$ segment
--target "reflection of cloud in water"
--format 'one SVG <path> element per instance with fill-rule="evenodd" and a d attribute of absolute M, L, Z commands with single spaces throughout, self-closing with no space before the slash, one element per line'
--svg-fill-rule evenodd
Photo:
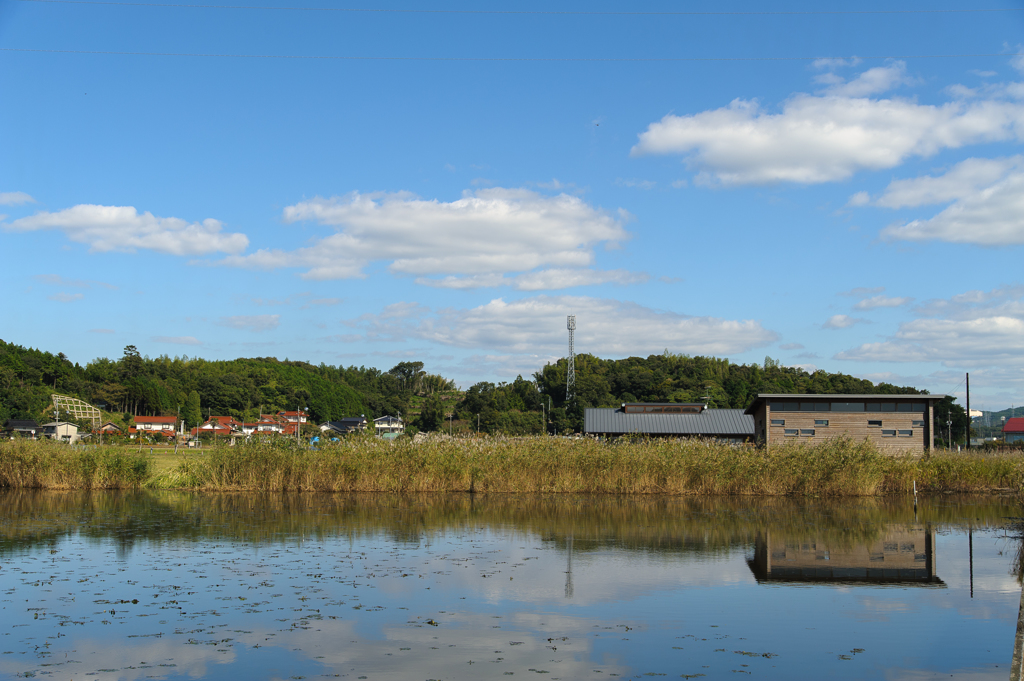
<path fill-rule="evenodd" d="M 66 663 L 63 655 L 46 662 L 51 664 L 47 678 L 70 679 L 87 678 L 97 681 L 134 681 L 140 679 L 187 675 L 192 678 L 201 678 L 207 675 L 209 665 L 231 664 L 236 661 L 235 651 L 218 652 L 213 645 L 182 645 L 184 638 L 179 636 L 132 640 L 119 636 L 111 639 L 77 638 L 60 645 L 60 652 L 69 651 Z M 8 655 L 0 658 L 0 673 L 9 678 L 39 666 L 39 660 L 14 660 Z"/>
<path fill-rule="evenodd" d="M 318 621 L 316 630 L 276 631 L 256 630 L 238 637 L 248 648 L 256 644 L 299 653 L 333 674 L 356 673 L 370 675 L 375 679 L 406 679 L 423 677 L 480 679 L 505 677 L 507 672 L 521 673 L 529 669 L 548 670 L 554 678 L 582 678 L 599 669 L 605 674 L 626 674 L 629 668 L 595 659 L 590 637 L 595 629 L 604 626 L 594 620 L 564 616 L 532 616 L 521 614 L 506 618 L 476 613 L 447 613 L 436 615 L 438 626 L 428 625 L 426 617 L 410 615 L 405 627 L 389 621 L 380 630 L 384 640 L 363 638 L 350 622 Z"/>
<path fill-rule="evenodd" d="M 574 551 L 572 558 L 572 605 L 583 606 L 638 598 L 646 594 L 682 588 L 717 587 L 755 582 L 742 559 L 746 552 L 742 547 L 710 556 L 696 556 L 692 554 L 660 554 L 631 552 L 619 549 L 605 549 L 583 553 Z M 527 604 L 545 604 L 567 600 L 565 590 L 569 555 L 566 549 L 545 544 L 524 549 L 508 548 L 485 557 L 459 549 L 432 558 L 419 568 L 429 576 L 442 571 L 445 577 L 436 587 L 448 591 L 473 590 L 487 603 L 511 601 Z M 423 587 L 418 581 L 387 579 L 378 581 L 379 588 L 390 595 L 411 594 Z"/>
<path fill-rule="evenodd" d="M 886 670 L 884 678 L 888 681 L 951 681 L 1002 681 L 1006 680 L 1008 673 L 1008 667 L 996 667 L 991 668 L 971 669 L 957 669 L 945 671 L 938 671 L 891 669 Z"/>

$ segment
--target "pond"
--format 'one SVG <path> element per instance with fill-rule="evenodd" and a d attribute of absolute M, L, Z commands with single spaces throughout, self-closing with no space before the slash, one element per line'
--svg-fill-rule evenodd
<path fill-rule="evenodd" d="M 790 678 L 902 679 L 1005 679 L 1010 676 L 1021 597 L 1020 507 L 1013 499 L 940 497 L 903 500 L 859 499 L 839 501 L 743 498 L 319 495 L 206 494 L 169 492 L 111 493 L 1 491 L 0 501 L 0 676 L 63 679 L 506 679 Z"/>

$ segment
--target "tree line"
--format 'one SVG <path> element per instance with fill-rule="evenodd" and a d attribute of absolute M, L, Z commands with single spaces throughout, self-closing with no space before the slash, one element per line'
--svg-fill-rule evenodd
<path fill-rule="evenodd" d="M 758 393 L 855 394 L 922 394 L 919 389 L 869 381 L 845 374 L 783 366 L 767 356 L 762 364 L 736 364 L 727 359 L 666 353 L 609 360 L 582 353 L 575 358 L 576 387 L 572 396 L 566 395 L 567 358 L 543 366 L 528 379 L 518 376 L 511 382 L 478 382 L 460 394 L 452 380 L 424 371 L 424 362 L 406 360 L 385 371 L 370 367 L 341 367 L 268 357 L 213 361 L 195 357 L 145 357 L 131 344 L 117 360 L 99 358 L 82 367 L 64 356 L 0 341 L 0 423 L 10 418 L 47 418 L 52 392 L 77 397 L 121 418 L 125 425 L 138 415 L 179 415 L 187 427 L 195 427 L 211 415 L 227 415 L 251 423 L 261 414 L 305 409 L 314 423 L 361 415 L 371 418 L 386 415 L 401 416 L 413 428 L 425 431 L 452 430 L 515 435 L 578 432 L 583 428 L 583 410 L 588 407 L 615 407 L 625 402 L 700 402 L 712 408 L 746 408 Z M 961 407 L 949 399 L 937 403 L 937 420 L 957 437 L 965 434 L 969 420 Z"/>

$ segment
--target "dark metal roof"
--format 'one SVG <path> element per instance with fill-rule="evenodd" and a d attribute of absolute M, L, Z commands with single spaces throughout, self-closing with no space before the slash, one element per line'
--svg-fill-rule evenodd
<path fill-rule="evenodd" d="M 667 414 L 643 413 L 625 413 L 621 409 L 605 408 L 587 408 L 584 415 L 584 429 L 585 433 L 604 434 L 631 434 L 717 436 L 754 436 L 754 422 L 752 416 L 745 415 L 741 409 L 707 409 L 700 413 Z"/>
<path fill-rule="evenodd" d="M 760 403 L 771 400 L 791 399 L 807 401 L 832 402 L 841 402 L 855 400 L 915 401 L 939 401 L 949 396 L 942 394 L 918 394 L 914 395 L 870 394 L 758 394 L 744 412 L 751 415 Z"/>
<path fill-rule="evenodd" d="M 9 419 L 5 424 L 5 429 L 35 429 L 39 427 L 35 420 Z"/>

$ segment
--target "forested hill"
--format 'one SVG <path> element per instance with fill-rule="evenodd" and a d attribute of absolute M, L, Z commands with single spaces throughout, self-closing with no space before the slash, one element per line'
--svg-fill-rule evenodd
<path fill-rule="evenodd" d="M 577 355 L 575 361 L 576 395 L 585 406 L 616 406 L 622 402 L 706 402 L 714 408 L 745 408 L 758 393 L 857 394 L 919 394 L 924 392 L 911 387 L 900 387 L 885 383 L 877 384 L 845 374 L 820 371 L 810 373 L 798 367 L 784 367 L 776 360 L 766 357 L 764 364 L 735 364 L 726 359 L 710 357 L 680 355 L 667 352 L 645 358 L 635 357 L 618 360 L 606 360 L 585 354 Z M 545 367 L 534 376 L 541 391 L 552 396 L 556 403 L 564 401 L 568 362 L 560 360 Z"/>
<path fill-rule="evenodd" d="M 520 434 L 550 432 L 579 431 L 582 427 L 583 409 L 587 407 L 615 407 L 624 402 L 681 402 L 706 403 L 713 408 L 746 408 L 758 393 L 859 394 L 921 394 L 920 390 L 883 383 L 877 384 L 845 374 L 832 374 L 824 371 L 808 372 L 800 368 L 782 366 L 778 361 L 766 358 L 763 364 L 735 364 L 726 359 L 666 354 L 610 360 L 582 354 L 575 357 L 575 400 L 566 400 L 567 361 L 563 359 L 544 367 L 534 374 L 532 382 L 519 377 L 511 383 L 479 383 L 469 388 L 456 408 L 457 417 L 471 430 Z M 440 425 L 440 404 L 435 408 L 428 402 L 421 419 L 425 425 L 435 422 Z M 945 419 L 946 410 L 963 411 L 945 399 L 938 407 Z M 967 421 L 964 415 L 952 417 L 960 420 Z"/>
<path fill-rule="evenodd" d="M 563 359 L 539 369 L 530 380 L 517 377 L 512 383 L 478 383 L 461 395 L 452 394 L 454 382 L 423 371 L 423 362 L 402 362 L 387 371 L 363 367 L 339 367 L 265 358 L 214 361 L 185 357 L 142 357 L 134 346 L 128 346 L 119 360 L 97 359 L 82 368 L 65 357 L 0 341 L 0 423 L 9 418 L 51 418 L 51 393 L 74 396 L 95 405 L 126 423 L 135 415 L 180 415 L 188 427 L 199 424 L 209 415 L 227 415 L 251 422 L 261 413 L 306 409 L 315 423 L 350 416 L 401 415 L 421 430 L 454 429 L 520 434 L 581 429 L 584 407 L 608 407 L 631 401 L 658 402 L 706 402 L 713 408 L 745 408 L 757 393 L 864 394 L 916 394 L 923 391 L 821 371 L 810 373 L 767 358 L 763 364 L 735 364 L 726 359 L 666 354 L 607 361 L 587 354 L 577 355 L 575 400 L 566 401 L 567 360 Z M 412 420 L 414 397 L 420 404 L 420 413 Z"/>
<path fill-rule="evenodd" d="M 50 394 L 57 393 L 78 397 L 110 413 L 130 415 L 181 415 L 187 426 L 198 425 L 209 413 L 253 420 L 260 414 L 305 408 L 315 422 L 365 414 L 368 418 L 387 414 L 406 414 L 412 393 L 454 389 L 452 381 L 423 372 L 422 362 L 402 362 L 386 372 L 366 367 L 346 368 L 267 358 L 210 361 L 198 358 L 164 356 L 153 359 L 141 356 L 134 346 L 128 346 L 120 360 L 97 359 L 83 367 L 70 362 L 63 353 L 57 355 L 0 341 L 0 423 L 9 418 L 45 418 L 51 405 Z"/>

